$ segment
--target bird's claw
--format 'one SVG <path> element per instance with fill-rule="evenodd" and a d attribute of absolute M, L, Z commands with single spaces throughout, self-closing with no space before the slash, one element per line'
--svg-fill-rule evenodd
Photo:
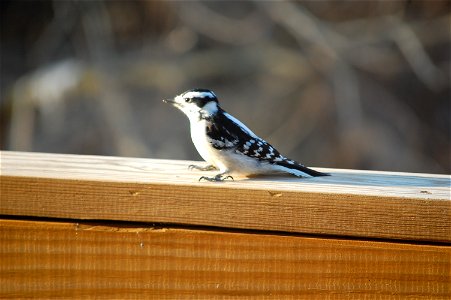
<path fill-rule="evenodd" d="M 210 182 L 219 182 L 224 181 L 228 179 L 232 179 L 230 180 L 234 181 L 234 178 L 231 176 L 230 175 L 224 176 L 221 174 L 219 174 L 213 177 L 209 177 L 203 176 L 199 178 L 199 182 L 203 179 Z"/>
<path fill-rule="evenodd" d="M 208 165 L 204 167 L 203 166 L 193 165 L 189 165 L 188 168 L 189 170 L 193 170 L 196 169 L 194 170 L 207 171 L 215 170 L 217 169 L 216 167 L 212 165 Z"/>

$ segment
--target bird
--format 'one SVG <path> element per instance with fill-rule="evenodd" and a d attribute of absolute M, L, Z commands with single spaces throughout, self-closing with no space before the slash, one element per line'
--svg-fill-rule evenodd
<path fill-rule="evenodd" d="M 203 180 L 215 182 L 234 178 L 230 175 L 240 174 L 245 176 L 266 175 L 281 173 L 294 175 L 300 177 L 328 176 L 330 174 L 317 171 L 309 168 L 280 154 L 273 146 L 255 134 L 244 124 L 220 107 L 217 95 L 209 89 L 195 88 L 184 92 L 171 99 L 166 99 L 162 101 L 171 104 L 180 110 L 188 117 L 190 124 L 190 130 L 192 142 L 202 158 L 207 162 L 207 166 L 190 165 L 188 169 L 195 169 L 203 171 L 219 170 L 218 174 L 212 177 L 204 176 L 200 177 L 199 181 Z"/>

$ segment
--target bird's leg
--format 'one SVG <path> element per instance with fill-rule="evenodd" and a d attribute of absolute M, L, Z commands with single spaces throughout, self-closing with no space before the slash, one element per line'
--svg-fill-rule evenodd
<path fill-rule="evenodd" d="M 189 165 L 188 168 L 190 170 L 196 169 L 197 170 L 204 171 L 208 171 L 217 170 L 217 168 L 213 165 L 209 165 L 202 167 L 204 166 L 193 165 Z"/>
<path fill-rule="evenodd" d="M 207 181 L 213 182 L 217 182 L 224 181 L 227 179 L 232 179 L 232 181 L 234 180 L 232 176 L 228 175 L 227 174 L 226 176 L 227 172 L 223 172 L 218 174 L 213 177 L 209 177 L 203 176 L 199 178 L 199 182 L 200 181 L 203 179 Z"/>

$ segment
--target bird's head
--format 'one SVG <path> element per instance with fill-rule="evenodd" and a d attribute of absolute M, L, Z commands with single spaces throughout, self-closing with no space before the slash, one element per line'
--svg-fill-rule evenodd
<path fill-rule="evenodd" d="M 206 118 L 213 115 L 218 112 L 219 108 L 218 100 L 214 92 L 206 89 L 193 89 L 185 92 L 179 95 L 172 99 L 163 100 L 163 102 L 172 104 L 186 114 L 191 121 L 191 119 Z"/>

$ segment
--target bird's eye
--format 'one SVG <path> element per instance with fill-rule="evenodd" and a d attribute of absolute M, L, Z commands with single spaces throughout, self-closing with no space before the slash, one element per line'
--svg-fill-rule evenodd
<path fill-rule="evenodd" d="M 190 98 L 185 98 L 185 102 L 189 103 L 190 102 L 193 100 Z"/>

